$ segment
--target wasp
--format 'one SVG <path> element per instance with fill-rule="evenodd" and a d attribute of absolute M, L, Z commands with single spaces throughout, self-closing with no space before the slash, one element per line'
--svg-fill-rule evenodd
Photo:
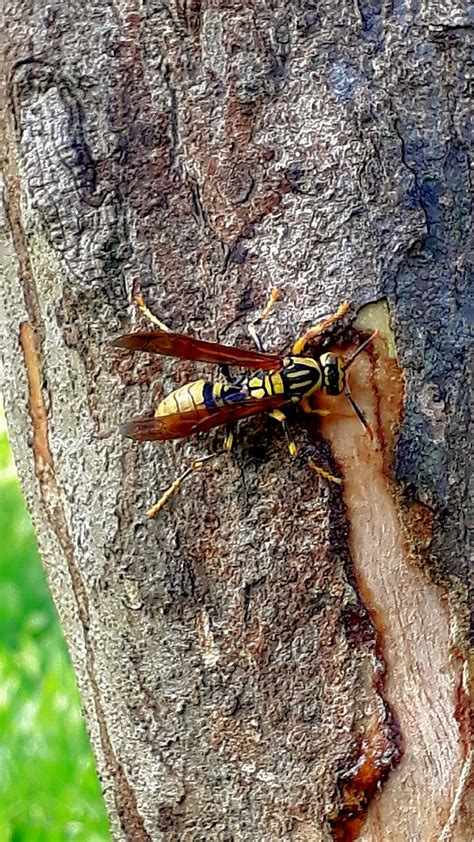
<path fill-rule="evenodd" d="M 362 413 L 352 398 L 347 381 L 347 371 L 354 360 L 376 336 L 376 331 L 347 358 L 330 351 L 309 356 L 304 353 L 308 344 L 323 333 L 347 312 L 349 305 L 346 301 L 333 313 L 295 342 L 289 356 L 265 352 L 253 324 L 250 331 L 258 347 L 257 351 L 205 341 L 173 332 L 149 311 L 142 298 L 137 298 L 138 307 L 154 322 L 156 330 L 126 334 L 111 343 L 113 347 L 134 351 L 154 353 L 181 359 L 218 364 L 228 383 L 199 379 L 175 389 L 160 402 L 152 418 L 136 418 L 120 426 L 123 435 L 137 441 L 183 439 L 222 425 L 228 426 L 242 419 L 266 412 L 283 424 L 288 440 L 290 455 L 296 455 L 296 447 L 289 435 L 285 410 L 298 403 L 305 412 L 323 414 L 327 411 L 312 408 L 309 399 L 318 390 L 334 397 L 345 393 L 359 419 L 371 435 L 371 430 Z M 146 514 L 150 517 L 156 515 L 189 474 L 210 459 L 221 454 L 212 454 L 194 462 L 167 490 L 160 499 Z M 265 318 L 279 297 L 278 291 L 274 290 L 259 319 Z M 338 483 L 342 481 L 317 466 L 310 460 L 311 467 L 326 478 Z M 253 373 L 232 377 L 230 366 L 240 367 Z M 228 429 L 223 453 L 231 448 L 233 435 Z"/>

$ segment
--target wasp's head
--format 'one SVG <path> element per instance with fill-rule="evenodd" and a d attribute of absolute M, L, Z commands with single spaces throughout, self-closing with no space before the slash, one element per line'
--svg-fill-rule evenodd
<path fill-rule="evenodd" d="M 353 362 L 366 347 L 374 340 L 379 331 L 376 331 L 367 339 L 345 360 L 335 354 L 330 352 L 322 354 L 319 360 L 323 375 L 322 387 L 328 395 L 339 395 L 344 391 L 356 414 L 368 432 L 371 438 L 373 437 L 372 431 L 363 414 L 356 404 L 351 395 L 346 377 L 346 372 Z"/>
<path fill-rule="evenodd" d="M 328 395 L 340 395 L 345 389 L 346 382 L 345 375 L 345 366 L 342 358 L 333 353 L 329 352 L 321 355 L 320 359 L 320 363 L 323 375 L 323 380 L 322 387 Z"/>

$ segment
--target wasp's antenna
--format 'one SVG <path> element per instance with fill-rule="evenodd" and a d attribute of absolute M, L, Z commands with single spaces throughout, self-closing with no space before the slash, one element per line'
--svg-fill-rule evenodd
<path fill-rule="evenodd" d="M 367 431 L 371 439 L 373 439 L 373 431 L 362 412 L 355 402 L 351 394 L 347 381 L 346 381 L 344 390 L 347 398 L 357 416 Z M 377 329 L 373 334 L 358 347 L 347 360 L 343 366 L 343 370 L 346 371 L 354 361 L 359 354 L 366 349 L 366 348 L 377 336 L 379 331 Z"/>
<path fill-rule="evenodd" d="M 367 421 L 364 415 L 355 402 L 346 383 L 344 391 L 354 411 L 366 430 L 372 440 L 374 436 L 373 431 L 371 427 Z"/>
<path fill-rule="evenodd" d="M 377 336 L 379 332 L 378 330 L 375 330 L 373 334 L 358 347 L 347 360 L 343 366 L 343 370 L 346 371 L 360 353 L 365 350 L 365 349 Z"/>

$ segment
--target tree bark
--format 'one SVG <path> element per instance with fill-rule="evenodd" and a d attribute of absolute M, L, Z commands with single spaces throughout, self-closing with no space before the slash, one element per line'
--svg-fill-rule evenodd
<path fill-rule="evenodd" d="M 274 2 L 270 3 L 67 3 L 6 0 L 2 71 L 2 320 L 3 388 L 10 435 L 52 591 L 74 663 L 115 840 L 264 840 L 283 839 L 444 840 L 469 838 L 465 813 L 469 748 L 466 652 L 467 575 L 463 520 L 467 512 L 468 350 L 468 11 L 463 1 L 415 4 Z M 283 300 L 260 328 L 268 350 L 288 348 L 297 335 L 347 298 L 352 302 L 352 327 L 334 332 L 333 342 L 343 349 L 374 326 L 381 332 L 372 349 L 354 364 L 351 387 L 375 430 L 372 442 L 355 419 L 331 415 L 296 426 L 299 458 L 289 461 L 284 440 L 272 419 L 253 418 L 239 425 L 234 452 L 193 475 L 153 522 L 144 512 L 193 458 L 221 448 L 222 430 L 187 442 L 136 445 L 120 438 L 117 423 L 152 407 L 163 394 L 212 368 L 110 350 L 109 340 L 145 324 L 132 303 L 137 292 L 173 330 L 250 347 L 247 330 L 276 284 Z M 344 484 L 326 482 L 308 470 L 308 454 Z"/>

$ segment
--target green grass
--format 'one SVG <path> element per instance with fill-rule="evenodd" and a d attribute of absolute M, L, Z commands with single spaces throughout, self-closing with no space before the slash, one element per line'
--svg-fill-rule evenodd
<path fill-rule="evenodd" d="M 71 839 L 80 842 L 102 842 L 110 839 L 104 806 L 80 709 L 80 701 L 72 669 L 54 608 L 46 584 L 32 529 L 15 472 L 0 406 L 0 842 L 64 842 Z"/>

